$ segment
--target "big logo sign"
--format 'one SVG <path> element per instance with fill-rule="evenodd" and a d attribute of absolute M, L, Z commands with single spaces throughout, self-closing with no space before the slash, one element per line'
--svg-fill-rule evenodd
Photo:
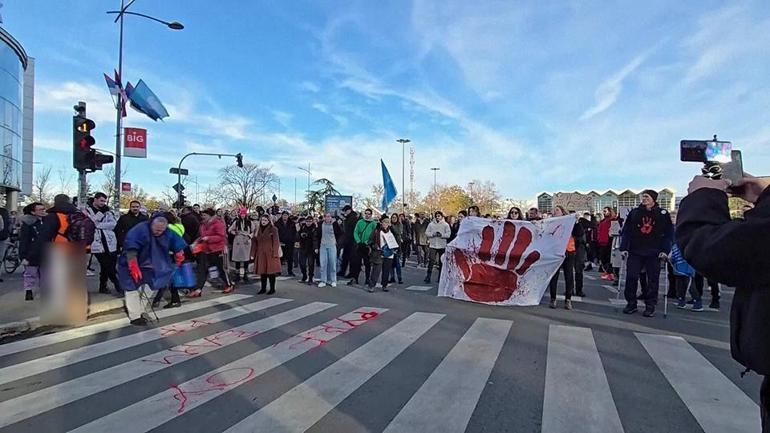
<path fill-rule="evenodd" d="M 469 301 L 500 305 L 538 305 L 551 278 L 563 261 L 568 240 L 577 218 L 573 215 L 534 222 L 504 220 L 500 221 L 480 218 L 467 218 L 463 220 L 457 238 L 449 244 L 443 259 L 443 266 L 438 295 Z"/>

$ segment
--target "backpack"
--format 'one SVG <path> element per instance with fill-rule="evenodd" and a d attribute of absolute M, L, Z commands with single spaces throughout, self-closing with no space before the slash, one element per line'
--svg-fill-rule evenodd
<path fill-rule="evenodd" d="M 68 242 L 81 244 L 90 246 L 93 242 L 95 237 L 96 226 L 92 219 L 83 212 L 77 211 L 66 216 L 67 226 L 64 232 L 60 232 L 59 234 L 67 239 Z M 60 222 L 63 216 L 64 215 L 59 214 Z"/>

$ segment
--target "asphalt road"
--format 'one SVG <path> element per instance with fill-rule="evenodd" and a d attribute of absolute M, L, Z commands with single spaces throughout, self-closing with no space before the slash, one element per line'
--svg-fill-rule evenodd
<path fill-rule="evenodd" d="M 165 311 L 155 327 L 135 328 L 119 315 L 102 317 L 85 327 L 0 345 L 0 432 L 246 432 L 550 432 L 677 432 L 759 432 L 758 392 L 761 378 L 751 374 L 740 379 L 741 367 L 730 358 L 728 314 L 731 291 L 725 288 L 721 310 L 698 313 L 671 308 L 664 319 L 661 304 L 657 317 L 625 316 L 611 300 L 616 295 L 591 271 L 585 279 L 587 298 L 574 301 L 574 310 L 549 309 L 546 304 L 534 307 L 493 307 L 436 297 L 436 284 L 423 291 L 424 269 L 406 268 L 405 283 L 388 292 L 369 293 L 357 287 L 318 288 L 282 278 L 274 296 L 256 295 L 256 285 L 239 286 L 236 295 L 218 303 Z"/>

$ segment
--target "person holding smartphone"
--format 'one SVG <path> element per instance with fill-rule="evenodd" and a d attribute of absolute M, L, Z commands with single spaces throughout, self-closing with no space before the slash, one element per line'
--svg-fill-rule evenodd
<path fill-rule="evenodd" d="M 714 180 L 698 175 L 689 183 L 688 194 L 681 202 L 677 220 L 676 235 L 677 243 L 688 263 L 708 278 L 736 288 L 732 304 L 730 328 L 731 336 L 731 355 L 748 370 L 764 376 L 760 392 L 760 410 L 763 433 L 770 433 L 770 327 L 770 255 L 764 252 L 770 243 L 770 179 L 745 175 L 742 179 L 731 186 L 731 182 L 726 180 Z M 728 203 L 728 192 L 754 204 L 754 209 L 747 211 L 742 219 L 731 219 Z"/>

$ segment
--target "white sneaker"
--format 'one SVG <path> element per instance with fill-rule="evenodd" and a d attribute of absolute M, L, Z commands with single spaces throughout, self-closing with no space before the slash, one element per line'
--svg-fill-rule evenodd
<path fill-rule="evenodd" d="M 319 289 L 320 288 L 326 287 L 326 283 L 324 282 L 320 282 L 318 285 Z"/>
<path fill-rule="evenodd" d="M 96 276 L 96 273 L 93 271 L 87 269 L 86 271 L 86 275 L 87 277 L 91 277 Z"/>
<path fill-rule="evenodd" d="M 375 288 L 380 289 L 382 288 L 382 285 L 379 283 L 378 282 L 375 286 Z"/>
<path fill-rule="evenodd" d="M 331 284 L 331 288 L 332 287 L 336 288 L 337 287 L 337 283 L 336 282 L 332 282 Z"/>

